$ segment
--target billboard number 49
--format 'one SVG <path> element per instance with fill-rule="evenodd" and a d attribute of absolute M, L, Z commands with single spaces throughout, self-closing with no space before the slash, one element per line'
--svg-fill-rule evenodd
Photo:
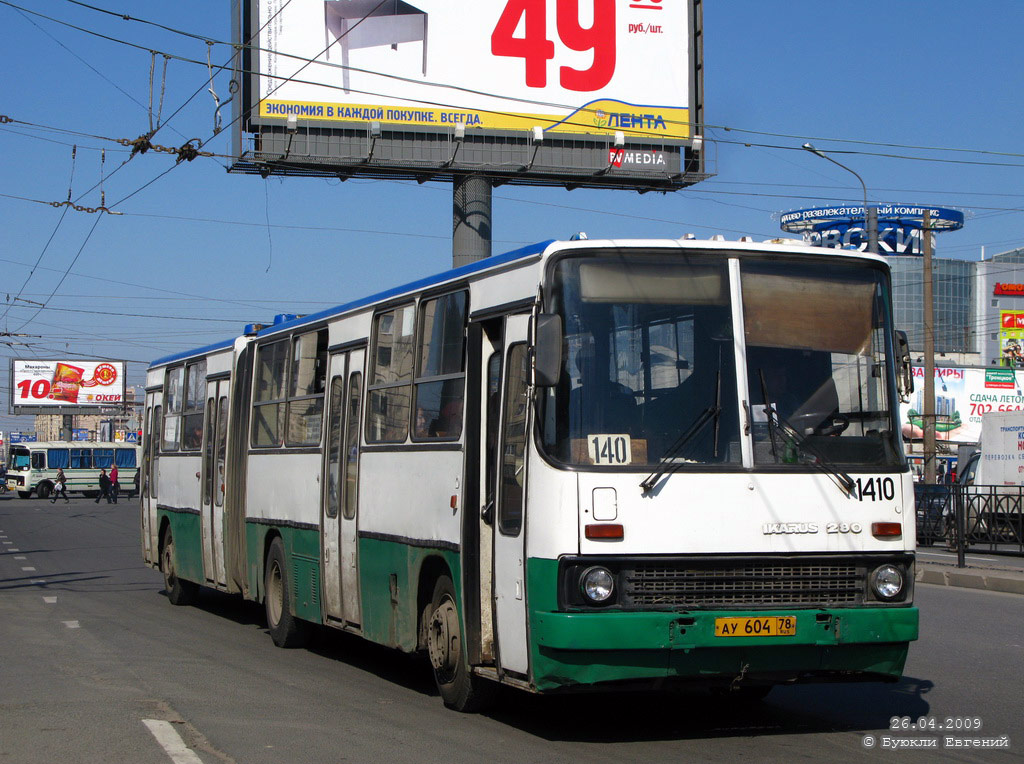
<path fill-rule="evenodd" d="M 557 32 L 560 40 L 568 48 L 581 52 L 593 50 L 593 63 L 589 69 L 579 70 L 564 66 L 560 67 L 559 82 L 564 89 L 588 93 L 602 88 L 610 82 L 616 67 L 615 0 L 593 0 L 593 24 L 589 27 L 581 27 L 579 17 L 579 0 L 555 0 Z M 547 86 L 547 62 L 555 57 L 555 45 L 547 36 L 547 0 L 508 0 L 491 36 L 491 51 L 494 56 L 521 58 L 525 61 L 525 82 L 528 87 L 542 88 Z M 523 37 L 514 36 L 522 20 Z"/>

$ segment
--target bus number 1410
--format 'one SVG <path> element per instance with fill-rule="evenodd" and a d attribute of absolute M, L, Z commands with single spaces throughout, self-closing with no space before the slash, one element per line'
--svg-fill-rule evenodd
<path fill-rule="evenodd" d="M 877 477 L 864 479 L 860 478 L 856 479 L 857 493 L 859 500 L 864 501 L 868 500 L 873 501 L 890 501 L 895 499 L 896 493 L 894 480 L 890 477 Z"/>

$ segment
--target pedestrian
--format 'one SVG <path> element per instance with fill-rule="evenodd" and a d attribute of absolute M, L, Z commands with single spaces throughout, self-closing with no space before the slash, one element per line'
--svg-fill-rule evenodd
<path fill-rule="evenodd" d="M 112 467 L 109 477 L 111 482 L 110 495 L 113 499 L 113 503 L 118 503 L 118 497 L 119 486 L 118 477 L 118 469 L 116 463 Z"/>
<path fill-rule="evenodd" d="M 99 503 L 101 498 L 106 498 L 108 504 L 112 502 L 110 497 L 111 481 L 105 469 L 101 469 L 99 479 L 100 495 L 96 498 L 95 503 Z"/>
<path fill-rule="evenodd" d="M 62 468 L 59 468 L 56 476 L 54 489 L 51 500 L 51 503 L 55 503 L 58 497 L 62 495 L 66 504 L 70 502 L 69 501 L 66 490 L 66 478 Z"/>

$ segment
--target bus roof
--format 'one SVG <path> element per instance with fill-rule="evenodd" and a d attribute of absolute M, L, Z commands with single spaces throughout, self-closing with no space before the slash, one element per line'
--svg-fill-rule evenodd
<path fill-rule="evenodd" d="M 887 267 L 887 263 L 881 256 L 868 253 L 815 247 L 796 239 L 774 239 L 758 242 L 749 236 L 736 240 L 728 240 L 721 236 L 701 240 L 689 235 L 679 239 L 621 239 L 591 240 L 583 237 L 569 241 L 547 240 L 477 261 L 311 314 L 287 319 L 261 328 L 255 335 L 261 337 L 319 321 L 409 293 L 422 290 L 476 273 L 544 253 L 555 243 L 559 249 L 575 249 L 667 247 L 689 249 L 774 252 L 780 254 L 819 255 L 870 260 Z M 209 345 L 162 357 L 151 362 L 149 368 L 155 368 L 191 358 L 204 356 L 232 348 L 235 337 Z"/>
<path fill-rule="evenodd" d="M 329 308 L 319 312 L 295 318 L 265 327 L 258 332 L 256 336 L 263 336 L 320 320 L 354 310 L 410 292 L 418 291 L 439 284 L 542 253 L 556 240 L 548 240 L 480 260 L 350 302 Z M 234 339 L 230 339 L 201 348 L 181 352 L 154 360 L 148 368 L 154 368 L 196 356 L 206 355 L 219 350 L 227 349 L 233 345 Z"/>

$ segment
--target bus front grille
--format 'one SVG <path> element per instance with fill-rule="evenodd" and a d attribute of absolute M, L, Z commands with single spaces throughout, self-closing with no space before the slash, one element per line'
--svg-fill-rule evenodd
<path fill-rule="evenodd" d="M 641 562 L 622 572 L 623 606 L 641 609 L 649 608 L 782 607 L 800 605 L 854 605 L 863 602 L 865 569 L 852 562 L 802 562 L 787 560 L 708 565 L 696 567 L 658 562 Z"/>

